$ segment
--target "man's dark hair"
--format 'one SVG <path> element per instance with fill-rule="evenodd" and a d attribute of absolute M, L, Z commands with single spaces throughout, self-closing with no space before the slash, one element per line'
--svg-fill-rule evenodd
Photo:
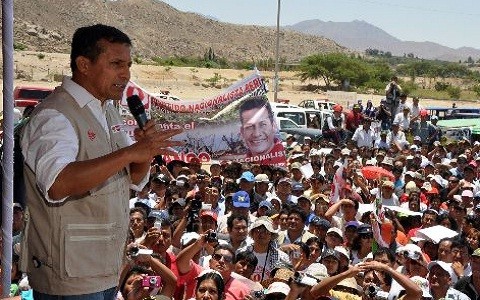
<path fill-rule="evenodd" d="M 120 30 L 114 27 L 101 24 L 97 24 L 95 25 L 78 28 L 73 35 L 71 46 L 70 65 L 72 72 L 77 71 L 76 58 L 80 56 L 86 57 L 92 61 L 95 62 L 99 55 L 105 51 L 98 42 L 104 40 L 111 43 L 115 43 L 132 45 L 130 38 Z"/>
<path fill-rule="evenodd" d="M 299 246 L 307 259 L 311 258 L 310 257 L 310 253 L 311 253 L 309 246 L 306 243 L 299 241 L 295 241 L 294 244 Z"/>
<path fill-rule="evenodd" d="M 458 236 L 454 238 L 453 237 L 452 242 L 451 248 L 452 250 L 455 248 L 460 249 L 466 247 L 470 255 L 472 254 L 474 249 L 472 249 L 464 238 L 460 236 Z"/>
<path fill-rule="evenodd" d="M 130 209 L 130 211 L 129 215 L 131 215 L 136 212 L 140 213 L 143 217 L 144 220 L 148 219 L 147 218 L 147 214 L 146 210 L 142 207 L 134 207 Z"/>
<path fill-rule="evenodd" d="M 225 250 L 229 251 L 232 255 L 232 262 L 237 260 L 236 259 L 235 250 L 233 248 L 230 244 L 220 244 L 215 247 L 214 252 L 217 252 L 219 250 Z"/>
<path fill-rule="evenodd" d="M 243 101 L 239 109 L 240 118 L 243 125 L 243 121 L 242 115 L 245 111 L 253 109 L 257 109 L 266 108 L 268 113 L 268 116 L 272 124 L 274 123 L 274 117 L 272 109 L 268 101 L 269 100 L 264 97 L 257 96 L 253 97 L 250 97 Z"/>
<path fill-rule="evenodd" d="M 246 216 L 237 214 L 231 214 L 227 219 L 227 227 L 229 231 L 231 231 L 233 227 L 233 222 L 236 220 L 242 221 L 242 220 L 246 222 L 247 226 L 248 224 L 248 220 Z"/>
<path fill-rule="evenodd" d="M 240 261 L 246 261 L 248 265 L 254 268 L 255 269 L 258 264 L 258 259 L 252 251 L 246 250 L 244 251 L 238 252 L 236 255 L 234 263 L 236 263 Z"/>
<path fill-rule="evenodd" d="M 147 269 L 144 267 L 136 265 L 131 269 L 128 272 L 122 280 L 120 285 L 120 289 L 119 289 L 124 299 L 127 299 L 127 295 L 125 292 L 125 286 L 127 281 L 132 275 L 143 274 L 150 274 L 153 272 L 152 271 Z"/>
<path fill-rule="evenodd" d="M 289 218 L 292 214 L 296 214 L 299 215 L 303 222 L 306 223 L 307 219 L 307 215 L 306 214 L 301 208 L 297 206 L 292 206 L 288 214 Z"/>
<path fill-rule="evenodd" d="M 376 257 L 377 257 L 385 254 L 390 262 L 393 263 L 395 262 L 395 256 L 391 250 L 389 248 L 385 247 L 379 247 L 373 254 L 373 258 L 375 261 Z"/>

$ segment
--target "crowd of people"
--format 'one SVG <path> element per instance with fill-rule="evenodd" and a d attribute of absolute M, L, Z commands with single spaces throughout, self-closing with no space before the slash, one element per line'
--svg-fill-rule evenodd
<path fill-rule="evenodd" d="M 442 142 L 438 131 L 415 101 L 411 104 L 399 101 L 394 117 L 390 105 L 404 94 L 386 88 L 385 113 L 389 119 L 380 120 L 382 131 L 375 135 L 370 127 L 371 118 L 382 113 L 374 113 L 370 101 L 364 110 L 358 102 L 346 116 L 339 105 L 322 130 L 326 138 L 297 140 L 291 135 L 285 144 L 287 167 L 228 161 L 173 160 L 163 165 L 153 157 L 169 153 L 168 147 L 178 145 L 168 139 L 179 131 L 157 133 L 152 122 L 136 132 L 137 143 L 131 144 L 113 130 L 116 115 L 107 103 L 110 98 L 118 100 L 129 77 L 130 39 L 117 29 L 102 24 L 81 28 L 75 33 L 72 45 L 72 79 L 67 79 L 33 114 L 22 139 L 26 175 L 27 207 L 16 204 L 14 211 L 14 256 L 12 293 L 26 295 L 35 299 L 122 299 L 126 300 L 167 299 L 251 300 L 258 299 L 480 299 L 480 143 L 467 140 Z M 72 126 L 57 127 L 66 122 Z"/>

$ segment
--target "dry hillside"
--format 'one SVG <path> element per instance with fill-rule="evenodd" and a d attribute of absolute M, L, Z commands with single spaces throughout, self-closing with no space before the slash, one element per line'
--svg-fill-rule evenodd
<path fill-rule="evenodd" d="M 84 25 L 103 23 L 115 26 L 123 30 L 133 38 L 136 54 L 149 58 L 156 56 L 202 56 L 212 46 L 217 56 L 233 60 L 256 60 L 273 58 L 275 46 L 275 29 L 267 27 L 234 25 L 211 20 L 197 14 L 181 12 L 158 0 L 120 0 L 116 1 L 94 0 L 14 0 L 15 30 L 14 28 L 15 43 L 25 45 L 28 50 L 35 51 L 68 53 L 70 37 L 76 28 Z M 280 56 L 288 61 L 296 61 L 305 56 L 319 52 L 346 51 L 329 39 L 286 31 L 281 33 L 281 51 Z"/>

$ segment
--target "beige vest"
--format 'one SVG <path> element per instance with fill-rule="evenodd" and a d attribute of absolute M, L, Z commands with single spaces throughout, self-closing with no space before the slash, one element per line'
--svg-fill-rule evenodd
<path fill-rule="evenodd" d="M 27 271 L 31 287 L 42 293 L 57 295 L 75 295 L 98 292 L 116 286 L 118 282 L 128 227 L 129 201 L 129 187 L 130 183 L 127 168 L 82 197 L 68 198 L 64 203 L 54 204 L 47 202 L 36 186 L 35 175 L 29 167 L 25 165 L 25 174 L 27 201 L 26 225 L 22 248 L 22 268 Z M 104 129 L 87 107 L 80 108 L 76 102 L 61 86 L 37 107 L 32 116 L 44 109 L 55 109 L 65 115 L 75 129 L 79 144 L 78 162 L 100 157 L 127 146 L 127 141 L 120 131 L 111 129 L 113 125 L 123 124 L 119 114 L 111 104 L 107 110 L 107 118 L 110 134 L 110 139 Z"/>

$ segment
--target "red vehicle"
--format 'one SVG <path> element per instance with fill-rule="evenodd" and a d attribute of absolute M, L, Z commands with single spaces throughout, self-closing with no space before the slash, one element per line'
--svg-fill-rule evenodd
<path fill-rule="evenodd" d="M 15 104 L 13 105 L 23 111 L 26 107 L 34 107 L 51 93 L 54 92 L 52 88 L 45 87 L 25 86 L 16 86 L 13 93 Z"/>

